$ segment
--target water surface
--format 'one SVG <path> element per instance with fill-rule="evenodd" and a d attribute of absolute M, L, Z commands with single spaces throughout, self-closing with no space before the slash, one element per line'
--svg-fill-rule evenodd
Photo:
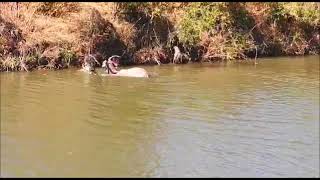
<path fill-rule="evenodd" d="M 27 73 L 1 73 L 1 177 L 39 177 L 205 177 L 319 177 L 319 56 L 260 59 L 257 66 L 247 63 L 222 66 L 206 64 L 191 64 L 178 66 L 168 65 L 143 68 L 157 76 L 149 79 L 119 77 L 103 77 L 86 74 L 73 69 L 58 71 L 38 71 Z"/>

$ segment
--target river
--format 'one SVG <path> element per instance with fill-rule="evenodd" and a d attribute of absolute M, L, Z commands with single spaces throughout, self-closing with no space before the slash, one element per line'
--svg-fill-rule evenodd
<path fill-rule="evenodd" d="M 199 64 L 151 66 L 142 67 L 154 75 L 151 79 L 120 77 L 104 77 L 88 74 L 72 69 L 57 71 L 44 71 L 5 73 L 0 73 L 1 87 L 1 177 L 189 177 L 319 177 L 319 56 L 263 58 L 258 60 L 258 64 L 246 63 L 222 65 L 208 64 Z"/>

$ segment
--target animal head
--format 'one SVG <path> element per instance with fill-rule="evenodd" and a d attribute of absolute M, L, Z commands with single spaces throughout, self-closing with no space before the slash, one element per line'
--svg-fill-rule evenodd
<path fill-rule="evenodd" d="M 94 72 L 95 70 L 95 69 L 94 65 L 93 65 L 89 63 L 85 62 L 82 66 L 83 69 L 90 72 Z"/>
<path fill-rule="evenodd" d="M 111 60 L 111 61 L 115 68 L 116 66 L 116 69 L 119 65 L 119 58 L 115 57 L 114 56 Z"/>
<path fill-rule="evenodd" d="M 104 60 L 102 64 L 102 68 L 108 67 L 107 66 L 107 60 Z"/>
<path fill-rule="evenodd" d="M 94 72 L 95 70 L 95 68 L 96 64 L 100 65 L 99 60 L 98 62 L 94 55 L 90 54 L 86 54 L 88 55 L 85 55 L 83 64 L 82 65 L 83 69 L 87 71 Z"/>
<path fill-rule="evenodd" d="M 119 62 L 120 56 L 116 55 L 114 55 L 110 57 L 109 56 L 108 60 L 104 60 L 102 64 L 102 68 L 103 68 L 107 67 L 107 63 L 111 64 L 115 67 L 118 67 L 119 66 Z"/>

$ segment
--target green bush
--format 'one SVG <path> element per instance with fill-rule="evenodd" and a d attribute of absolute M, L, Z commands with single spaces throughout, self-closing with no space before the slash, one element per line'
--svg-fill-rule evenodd
<path fill-rule="evenodd" d="M 293 17 L 295 20 L 309 24 L 315 26 L 319 25 L 320 21 L 320 7 L 319 3 L 309 3 L 311 2 L 306 3 L 298 2 L 292 2 L 288 3 L 268 3 L 268 5 L 270 9 L 269 14 L 269 18 L 270 20 L 281 21 L 287 21 L 289 17 Z"/>
<path fill-rule="evenodd" d="M 138 12 L 143 13 L 148 16 L 155 17 L 159 16 L 158 17 L 162 16 L 163 11 L 167 9 L 168 8 L 168 4 L 164 2 L 121 2 L 117 3 L 118 6 L 117 11 L 124 15 L 134 15 Z"/>
<path fill-rule="evenodd" d="M 319 3 L 313 3 L 307 2 L 309 3 L 296 2 L 292 2 L 290 3 L 283 3 L 283 10 L 294 17 L 298 20 L 312 25 L 320 25 L 320 7 Z"/>
<path fill-rule="evenodd" d="M 247 32 L 251 30 L 254 26 L 255 25 L 255 21 L 251 16 L 246 8 L 245 3 L 234 2 L 232 3 L 228 3 L 228 9 L 230 16 L 231 21 L 234 28 L 238 29 L 238 31 L 243 31 Z"/>
<path fill-rule="evenodd" d="M 315 48 L 314 41 L 312 41 L 313 35 L 317 33 L 317 27 L 319 27 L 319 18 L 320 20 L 319 5 L 316 3 L 293 3 L 268 3 L 269 10 L 266 15 L 268 21 L 269 27 L 265 28 L 265 37 L 267 46 L 268 46 L 266 55 L 280 55 L 278 54 L 287 55 L 302 55 L 308 52 L 313 53 Z"/>
<path fill-rule="evenodd" d="M 185 13 L 178 27 L 178 32 L 179 30 L 178 36 L 181 41 L 188 44 L 195 44 L 199 42 L 202 34 L 208 31 L 217 27 L 219 24 L 223 30 L 231 25 L 231 21 L 229 12 L 225 9 L 227 8 L 226 3 L 202 3 L 204 2 L 199 3 L 193 3 L 189 6 L 186 7 Z"/>
<path fill-rule="evenodd" d="M 68 66 L 72 65 L 76 62 L 77 56 L 75 52 L 67 49 L 62 49 L 60 52 L 59 56 L 62 60 L 64 65 L 65 63 Z"/>
<path fill-rule="evenodd" d="M 232 60 L 242 58 L 246 58 L 246 53 L 252 50 L 254 46 L 254 42 L 250 34 L 250 30 L 254 25 L 254 21 L 244 7 L 244 3 L 209 3 L 192 3 L 190 6 L 186 7 L 185 13 L 178 27 L 178 36 L 181 42 L 187 45 L 196 46 L 200 46 L 203 52 L 201 59 L 210 61 L 219 60 Z"/>
<path fill-rule="evenodd" d="M 20 60 L 18 57 L 8 56 L 4 58 L 2 57 L 0 57 L 0 71 L 14 71 L 18 70 L 19 66 Z"/>
<path fill-rule="evenodd" d="M 37 54 L 30 54 L 25 57 L 25 61 L 29 63 L 37 63 L 38 59 L 39 59 L 39 55 Z"/>
<path fill-rule="evenodd" d="M 246 53 L 247 53 L 254 49 L 254 43 L 252 38 L 247 34 L 242 34 L 230 32 L 215 32 L 213 33 L 205 33 L 201 38 L 199 45 L 202 47 L 203 51 L 202 58 L 201 56 L 202 61 L 207 61 L 226 60 L 245 59 L 247 58 Z"/>

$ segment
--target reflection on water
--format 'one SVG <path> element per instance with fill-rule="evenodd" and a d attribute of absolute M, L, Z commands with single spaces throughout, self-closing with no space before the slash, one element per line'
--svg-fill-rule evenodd
<path fill-rule="evenodd" d="M 319 56 L 310 57 L 266 59 L 260 61 L 258 65 L 241 64 L 222 66 L 194 64 L 178 66 L 143 67 L 159 76 L 149 79 L 118 77 L 103 77 L 86 74 L 72 69 L 63 71 L 41 71 L 26 73 L 0 73 L 1 83 L 1 177 L 24 176 L 33 177 L 41 176 L 60 177 L 64 176 L 75 177 L 201 177 L 319 177 Z"/>

